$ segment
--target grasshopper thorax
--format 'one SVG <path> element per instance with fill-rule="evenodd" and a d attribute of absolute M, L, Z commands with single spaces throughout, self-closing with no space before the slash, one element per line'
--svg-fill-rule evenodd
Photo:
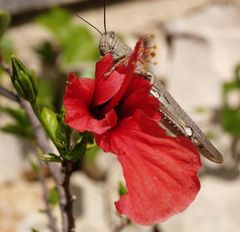
<path fill-rule="evenodd" d="M 110 31 L 103 34 L 102 35 L 100 40 L 99 47 L 100 55 L 106 55 L 104 54 L 109 53 L 112 55 L 113 59 L 115 62 L 120 60 L 121 59 L 130 55 L 132 51 L 130 47 L 129 47 L 121 41 L 118 37 L 115 32 L 111 31 Z"/>

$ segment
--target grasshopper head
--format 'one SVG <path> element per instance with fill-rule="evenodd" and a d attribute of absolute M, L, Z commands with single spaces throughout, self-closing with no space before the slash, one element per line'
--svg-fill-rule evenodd
<path fill-rule="evenodd" d="M 110 31 L 103 34 L 102 35 L 101 40 L 100 38 L 99 49 L 100 53 L 102 56 L 106 54 L 106 53 L 110 53 L 115 61 L 117 61 L 127 56 L 131 53 L 131 49 L 128 46 L 121 42 L 115 32 L 111 31 Z"/>

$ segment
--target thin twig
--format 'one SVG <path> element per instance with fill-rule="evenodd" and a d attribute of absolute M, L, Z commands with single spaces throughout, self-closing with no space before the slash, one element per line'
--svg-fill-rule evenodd
<path fill-rule="evenodd" d="M 53 215 L 52 210 L 52 208 L 49 201 L 49 192 L 46 183 L 46 181 L 43 170 L 44 170 L 44 166 L 45 164 L 41 161 L 39 160 L 40 167 L 39 174 L 39 179 L 41 186 L 42 184 L 43 194 L 43 198 L 45 203 L 46 211 L 47 216 L 48 214 L 49 222 L 49 228 L 50 228 L 52 232 L 57 232 L 59 231 L 56 224 L 56 219 Z"/>
<path fill-rule="evenodd" d="M 34 132 L 37 139 L 38 145 L 40 149 L 46 152 L 50 152 L 52 150 L 51 149 L 49 145 L 43 135 L 45 135 L 43 133 L 39 131 L 39 127 L 41 129 L 38 124 L 38 122 L 36 119 L 36 117 L 26 101 L 22 99 L 17 95 L 6 89 L 4 87 L 0 86 L 0 95 L 1 95 L 11 100 L 20 104 L 25 110 L 29 118 Z M 43 165 L 41 161 L 39 161 L 40 165 L 39 180 L 42 186 L 43 192 L 43 197 L 45 204 L 46 208 L 46 212 L 48 216 L 49 222 L 49 227 L 51 228 L 52 232 L 58 232 L 58 230 L 56 224 L 56 220 L 52 213 L 52 210 L 48 200 L 48 190 L 46 184 L 44 175 L 42 171 Z M 57 181 L 61 178 L 57 176 L 57 170 L 55 166 L 51 166 L 51 167 L 48 165 L 51 173 L 57 183 L 60 183 Z"/>
<path fill-rule="evenodd" d="M 0 95 L 1 95 L 11 100 L 20 104 L 25 110 L 28 116 L 34 132 L 39 148 L 45 153 L 52 152 L 52 148 L 51 148 L 42 128 L 29 103 L 10 91 L 1 86 L 0 87 Z M 43 189 L 44 199 L 46 207 L 46 211 L 49 219 L 49 223 L 51 228 L 53 232 L 57 232 L 56 221 L 48 204 L 47 195 L 48 197 L 47 189 L 44 178 L 44 175 L 40 173 L 39 179 Z M 60 184 L 60 172 L 59 168 L 56 164 L 50 163 L 51 164 L 46 164 L 48 167 L 54 181 L 57 187 L 59 194 L 61 198 L 65 198 L 64 192 Z M 7 72 L 7 74 L 11 75 L 11 71 L 9 67 L 1 62 L 0 61 L 0 65 L 3 70 Z M 63 212 L 62 206 L 61 208 L 60 206 L 61 212 Z"/>
<path fill-rule="evenodd" d="M 50 146 L 47 138 L 38 119 L 32 109 L 29 103 L 26 101 L 22 99 L 17 95 L 8 90 L 3 87 L 0 86 L 0 94 L 7 98 L 11 100 L 19 103 L 25 110 L 29 118 L 31 124 L 39 147 L 44 153 L 48 153 L 53 152 L 53 150 Z M 50 166 L 49 167 L 50 172 L 57 186 L 60 184 L 60 171 L 57 165 L 51 163 L 46 165 Z M 10 77 L 11 75 L 11 69 L 9 65 L 4 63 L 0 56 L 0 66 Z"/>
<path fill-rule="evenodd" d="M 10 77 L 12 74 L 12 72 L 10 66 L 8 64 L 4 63 L 2 58 L 0 55 L 0 66 L 4 72 L 6 72 Z"/>
<path fill-rule="evenodd" d="M 63 171 L 63 181 L 62 185 L 65 193 L 65 202 L 62 201 L 62 205 L 64 209 L 64 221 L 66 222 L 66 226 L 67 227 L 63 228 L 63 232 L 75 232 L 75 219 L 73 213 L 73 203 L 74 199 L 71 194 L 70 187 L 70 179 L 72 174 L 73 162 L 71 161 L 66 160 L 62 163 Z"/>
<path fill-rule="evenodd" d="M 49 142 L 38 119 L 33 110 L 30 104 L 26 101 L 22 99 L 21 99 L 20 103 L 25 110 L 28 116 L 32 126 L 34 134 L 36 138 L 39 148 L 45 153 L 50 153 L 54 150 L 50 147 Z M 47 165 L 49 169 L 53 179 L 55 183 L 60 197 L 60 201 L 66 201 L 65 200 L 65 194 L 64 190 L 61 185 L 61 175 L 59 167 L 56 164 L 52 163 L 47 163 Z M 65 228 L 66 226 L 66 222 L 64 219 L 64 208 L 60 202 L 60 209 L 62 220 L 62 227 Z"/>
<path fill-rule="evenodd" d="M 63 165 L 63 180 L 61 183 L 61 177 L 60 168 L 56 164 L 52 163 L 46 163 L 49 169 L 53 179 L 56 185 L 58 192 L 60 196 L 60 209 L 62 220 L 62 228 L 63 232 L 75 232 L 75 221 L 73 215 L 73 199 L 70 190 L 70 178 L 72 174 L 72 161 L 66 161 Z M 18 100 L 19 104 L 24 108 L 29 118 L 38 145 L 41 150 L 45 153 L 50 153 L 54 151 L 50 146 L 49 142 L 39 120 L 34 112 L 31 105 L 26 101 L 16 95 L 19 99 Z M 11 68 L 6 64 L 4 64 L 0 59 L 0 65 L 4 71 L 8 73 L 11 77 Z M 15 100 L 11 97 L 15 95 L 8 91 L 3 91 L 3 93 L 7 92 L 9 94 L 1 94 L 12 100 Z M 49 217 L 49 221 L 52 221 L 52 216 L 49 216 L 50 211 L 47 212 Z M 49 210 L 48 204 L 44 198 L 46 204 L 46 209 Z"/>
<path fill-rule="evenodd" d="M 53 149 L 52 149 L 46 136 L 38 119 L 32 109 L 30 104 L 26 101 L 22 99 L 20 99 L 20 104 L 25 110 L 30 121 L 35 136 L 39 147 L 44 153 L 49 153 L 53 152 Z M 60 183 L 60 172 L 59 168 L 56 164 L 52 163 L 48 163 L 49 169 L 52 176 L 56 184 L 59 185 Z"/>
<path fill-rule="evenodd" d="M 19 96 L 6 89 L 1 86 L 0 87 L 0 95 L 2 95 L 7 98 L 15 102 L 19 103 L 20 101 L 20 100 Z"/>
<path fill-rule="evenodd" d="M 21 100 L 21 104 L 27 113 L 29 118 L 39 147 L 44 153 L 52 153 L 53 149 L 50 147 L 49 142 L 38 119 L 33 110 L 30 104 L 26 101 L 22 99 Z M 62 226 L 63 232 L 65 229 L 63 228 L 67 228 L 68 223 L 67 223 L 65 215 L 65 204 L 66 200 L 65 191 L 62 185 L 60 168 L 55 164 L 53 163 L 47 163 L 47 165 L 49 169 L 53 179 L 56 185 L 60 198 L 60 204 L 59 204 L 61 215 L 62 222 Z"/>

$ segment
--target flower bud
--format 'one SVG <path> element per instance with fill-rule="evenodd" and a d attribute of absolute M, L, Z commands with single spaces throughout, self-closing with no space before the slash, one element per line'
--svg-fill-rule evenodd
<path fill-rule="evenodd" d="M 19 59 L 14 56 L 12 56 L 12 74 L 11 79 L 14 86 L 20 97 L 21 97 L 28 101 L 33 102 L 35 101 L 38 93 L 37 83 L 36 78 L 33 72 L 26 67 Z"/>

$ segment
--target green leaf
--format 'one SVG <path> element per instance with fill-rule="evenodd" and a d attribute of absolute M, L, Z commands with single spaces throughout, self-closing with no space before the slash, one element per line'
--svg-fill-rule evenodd
<path fill-rule="evenodd" d="M 235 68 L 235 78 L 236 82 L 240 83 L 240 64 L 238 64 Z"/>
<path fill-rule="evenodd" d="M 61 129 L 60 125 L 58 121 L 57 114 L 50 110 L 44 107 L 41 113 L 41 117 L 44 125 L 44 127 L 47 131 L 47 133 L 56 146 L 60 148 L 63 148 L 65 143 L 66 143 L 66 138 L 65 134 L 61 131 Z"/>
<path fill-rule="evenodd" d="M 39 91 L 38 100 L 38 104 L 43 107 L 48 107 L 46 108 L 54 109 L 53 102 L 54 102 L 56 93 L 55 90 L 48 80 L 40 79 L 42 80 L 38 82 Z"/>
<path fill-rule="evenodd" d="M 87 144 L 84 140 L 83 138 L 79 143 L 76 143 L 72 150 L 68 153 L 67 154 L 63 154 L 63 157 L 68 160 L 72 160 L 74 161 L 79 159 L 85 155 L 86 151 Z"/>
<path fill-rule="evenodd" d="M 120 196 L 121 196 L 127 193 L 127 189 L 125 185 L 121 182 L 119 182 L 119 184 L 118 191 Z"/>
<path fill-rule="evenodd" d="M 98 146 L 95 144 L 94 144 L 90 146 L 88 144 L 87 149 L 87 151 L 85 157 L 84 162 L 90 164 L 94 164 L 96 160 L 97 156 L 98 155 L 100 150 Z"/>
<path fill-rule="evenodd" d="M 23 109 L 19 108 L 15 109 L 16 108 L 4 107 L 0 109 L 2 110 L 1 111 L 5 113 L 12 118 L 12 119 L 21 124 L 24 124 L 24 126 L 28 125 L 29 123 L 28 117 L 27 116 Z"/>
<path fill-rule="evenodd" d="M 48 195 L 48 199 L 50 203 L 50 204 L 55 205 L 57 205 L 60 201 L 60 197 L 58 192 L 56 186 L 51 189 L 50 190 Z"/>
<path fill-rule="evenodd" d="M 32 129 L 29 127 L 25 128 L 19 125 L 15 124 L 10 124 L 10 123 L 0 128 L 1 130 L 2 131 L 6 133 L 12 134 L 23 138 L 32 138 L 33 134 L 32 133 Z"/>
<path fill-rule="evenodd" d="M 68 38 L 64 41 L 63 46 L 62 60 L 61 61 L 64 67 L 69 65 L 73 66 L 77 66 L 78 65 L 80 61 L 85 62 L 91 61 L 95 61 L 97 60 L 99 56 L 98 54 L 98 50 L 94 40 L 92 36 L 89 32 L 89 30 L 82 26 L 77 26 L 69 28 L 69 34 Z"/>
<path fill-rule="evenodd" d="M 199 106 L 200 107 L 196 107 L 194 110 L 194 112 L 198 113 L 199 114 L 205 114 L 210 110 L 208 108 Z"/>
<path fill-rule="evenodd" d="M 215 137 L 216 139 L 216 136 L 214 132 L 215 131 L 209 130 L 205 132 L 205 136 L 206 135 L 208 139 L 213 140 Z"/>
<path fill-rule="evenodd" d="M 72 133 L 72 129 L 65 123 L 65 110 L 62 106 L 62 108 L 59 113 L 58 115 L 57 113 L 57 118 L 59 123 L 60 129 L 65 135 L 66 136 L 66 140 L 67 140 L 69 144 L 70 142 L 70 138 Z"/>
<path fill-rule="evenodd" d="M 55 154 L 51 153 L 46 153 L 48 154 L 39 154 L 38 157 L 40 160 L 47 162 L 62 162 L 62 161 L 61 157 Z"/>
<path fill-rule="evenodd" d="M 240 92 L 240 81 L 239 83 L 234 81 L 232 82 L 225 82 L 222 87 L 223 95 L 225 96 L 230 92 L 233 90 L 239 90 Z"/>
<path fill-rule="evenodd" d="M 39 232 L 39 231 L 33 228 L 32 227 L 31 232 Z"/>
<path fill-rule="evenodd" d="M 0 11 L 0 39 L 4 33 L 9 25 L 10 23 L 10 15 L 9 13 L 4 11 Z"/>
<path fill-rule="evenodd" d="M 9 107 L 5 107 L 0 109 L 1 111 L 2 112 L 6 114 L 13 119 L 13 122 L 11 123 L 5 124 L 5 125 L 1 127 L 1 131 L 15 135 L 19 137 L 31 139 L 35 138 L 34 137 L 33 132 L 28 118 L 26 114 L 22 109 L 18 108 L 19 109 L 14 109 Z"/>
<path fill-rule="evenodd" d="M 31 166 L 32 169 L 37 176 L 39 175 L 40 167 L 38 163 L 32 160 L 29 160 L 29 162 Z"/>
<path fill-rule="evenodd" d="M 70 19 L 71 21 L 71 13 L 68 11 L 64 9 L 57 7 L 52 9 L 47 13 L 43 13 L 45 14 L 38 16 L 35 21 L 46 27 L 50 30 L 57 36 L 59 40 L 64 40 L 67 36 L 68 30 L 69 29 L 64 26 L 70 26 L 71 24 Z"/>
<path fill-rule="evenodd" d="M 55 45 L 54 47 L 52 43 L 48 41 L 45 41 L 41 43 L 35 50 L 39 56 L 43 64 L 51 65 L 55 65 L 55 63 L 59 53 L 59 52 Z"/>
<path fill-rule="evenodd" d="M 240 135 L 240 109 L 238 109 L 224 108 L 221 113 L 221 122 L 223 127 L 225 131 L 231 134 L 231 135 L 239 137 Z"/>
<path fill-rule="evenodd" d="M 2 58 L 6 63 L 10 63 L 11 61 L 11 56 L 14 52 L 13 45 L 11 41 L 5 36 L 3 36 L 0 40 L 0 54 Z"/>
<path fill-rule="evenodd" d="M 96 61 L 99 57 L 98 50 L 97 46 L 93 37 L 89 31 L 86 27 L 80 26 L 75 23 L 73 23 L 72 18 L 70 12 L 67 11 L 60 8 L 54 8 L 47 14 L 41 16 L 36 19 L 37 22 L 46 27 L 54 34 L 60 45 L 62 49 L 60 60 L 60 62 L 63 68 L 67 68 L 68 66 L 72 66 L 76 67 L 82 62 Z"/>

